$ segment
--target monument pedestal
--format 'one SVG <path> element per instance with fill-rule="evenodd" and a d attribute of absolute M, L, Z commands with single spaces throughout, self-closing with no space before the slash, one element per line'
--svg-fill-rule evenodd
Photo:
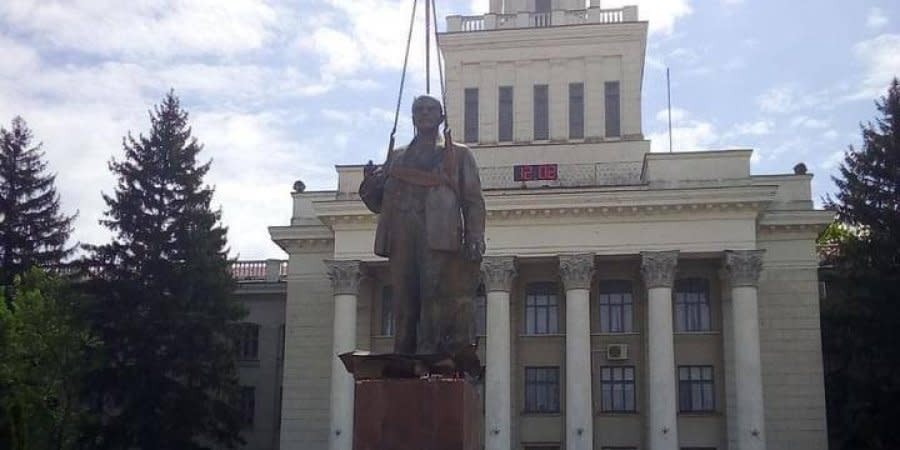
<path fill-rule="evenodd" d="M 354 439 L 354 450 L 481 450 L 481 401 L 472 384 L 460 378 L 420 378 L 416 379 L 373 379 L 356 381 L 355 394 Z"/>

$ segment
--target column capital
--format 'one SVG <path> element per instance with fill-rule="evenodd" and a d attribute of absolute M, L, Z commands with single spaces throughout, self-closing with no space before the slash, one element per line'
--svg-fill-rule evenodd
<path fill-rule="evenodd" d="M 578 254 L 576 255 L 559 255 L 559 266 L 560 274 L 566 290 L 579 289 L 590 289 L 590 285 L 594 274 L 594 264 L 595 254 Z"/>
<path fill-rule="evenodd" d="M 334 295 L 358 295 L 359 282 L 362 276 L 360 269 L 361 261 L 357 260 L 325 260 L 327 270 L 327 274 L 332 283 L 334 291 Z"/>
<path fill-rule="evenodd" d="M 732 287 L 748 286 L 753 287 L 757 287 L 760 274 L 762 270 L 762 263 L 764 250 L 754 250 L 732 251 L 725 251 L 724 262 L 724 266 L 728 281 Z"/>
<path fill-rule="evenodd" d="M 645 285 L 647 289 L 658 288 L 671 288 L 674 284 L 675 273 L 679 254 L 679 251 L 674 251 L 646 252 L 641 252 L 641 272 Z"/>
<path fill-rule="evenodd" d="M 511 289 L 512 281 L 517 274 L 515 256 L 487 256 L 482 259 L 481 270 L 486 292 L 498 291 L 509 292 Z"/>

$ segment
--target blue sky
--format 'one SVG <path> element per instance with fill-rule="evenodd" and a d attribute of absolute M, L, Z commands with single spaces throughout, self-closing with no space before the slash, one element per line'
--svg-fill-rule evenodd
<path fill-rule="evenodd" d="M 23 115 L 44 145 L 51 169 L 57 173 L 64 210 L 79 213 L 74 239 L 87 243 L 101 243 L 110 237 L 98 223 L 104 207 L 99 193 L 112 191 L 115 182 L 105 166 L 111 156 L 121 157 L 121 138 L 128 132 L 141 133 L 150 128 L 146 113 L 172 86 L 191 114 L 194 133 L 205 145 L 205 157 L 215 160 L 207 180 L 217 188 L 216 203 L 222 206 L 233 254 L 243 259 L 282 258 L 285 254 L 268 240 L 267 226 L 288 224 L 291 212 L 290 188 L 300 178 L 312 189 L 333 189 L 337 180 L 332 166 L 382 158 L 390 128 L 411 0 L 39 0 L 4 0 L 0 5 L 0 123 L 7 126 L 14 115 Z M 840 2 L 833 0 L 606 0 L 605 8 L 634 3 L 651 26 L 644 83 L 644 132 L 657 152 L 667 150 L 665 107 L 665 66 L 672 68 L 675 149 L 754 148 L 753 173 L 788 173 L 801 160 L 815 173 L 814 196 L 818 200 L 833 189 L 830 178 L 848 144 L 859 144 L 858 124 L 875 116 L 874 99 L 883 94 L 891 77 L 900 74 L 900 5 L 894 0 Z M 485 13 L 488 0 L 438 0 L 439 15 Z M 410 93 L 423 92 L 422 51 L 413 55 Z M 403 107 L 401 141 L 409 137 L 408 98 Z"/>

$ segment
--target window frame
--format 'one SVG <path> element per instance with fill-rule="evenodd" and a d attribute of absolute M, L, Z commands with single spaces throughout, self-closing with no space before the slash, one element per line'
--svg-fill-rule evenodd
<path fill-rule="evenodd" d="M 676 278 L 672 291 L 674 322 L 674 329 L 676 333 L 703 333 L 713 331 L 713 323 L 711 292 L 711 284 L 709 278 L 697 277 Z"/>
<path fill-rule="evenodd" d="M 634 333 L 635 328 L 634 324 L 635 320 L 634 282 L 630 280 L 623 280 L 600 280 L 598 287 L 597 305 L 598 313 L 597 317 L 599 332 L 605 334 L 625 334 Z M 615 328 L 614 324 L 619 324 L 619 329 Z M 612 297 L 617 294 L 618 298 Z"/>
<path fill-rule="evenodd" d="M 680 365 L 677 367 L 678 391 L 678 403 L 679 413 L 695 414 L 712 413 L 716 412 L 716 401 L 715 368 L 713 365 Z M 694 401 L 695 387 L 699 387 L 700 399 L 701 405 L 694 405 Z M 709 397 L 709 406 L 707 407 L 706 397 L 707 393 Z M 693 376 L 699 371 L 699 379 Z M 687 373 L 687 380 L 682 376 Z M 686 391 L 691 395 L 685 395 Z M 709 373 L 708 379 L 705 375 Z"/>
<path fill-rule="evenodd" d="M 525 366 L 524 371 L 523 383 L 524 391 L 523 413 L 527 414 L 559 414 L 562 408 L 561 395 L 560 366 Z M 544 394 L 545 406 L 542 406 L 540 399 L 542 393 Z M 530 392 L 534 396 L 529 396 Z"/>
<path fill-rule="evenodd" d="M 569 131 L 569 140 L 582 140 L 585 136 L 585 88 L 583 82 L 571 82 L 568 86 L 569 115 L 568 119 Z"/>
<path fill-rule="evenodd" d="M 533 88 L 533 141 L 546 141 L 550 139 L 550 107 L 549 84 L 535 84 Z M 542 111 L 544 116 L 539 116 Z"/>
<path fill-rule="evenodd" d="M 553 282 L 534 282 L 528 284 L 525 288 L 523 334 L 528 336 L 557 335 L 561 334 L 560 300 L 559 285 Z M 540 313 L 542 309 L 544 311 L 543 318 L 544 331 L 540 330 L 539 323 L 541 318 Z M 546 297 L 542 305 L 539 297 Z"/>
<path fill-rule="evenodd" d="M 637 412 L 637 394 L 636 371 L 635 366 L 600 366 L 600 412 L 604 414 L 632 414 Z M 623 406 L 620 408 L 616 408 L 616 395 L 621 393 L 621 402 Z M 609 388 L 609 406 L 607 408 L 607 388 Z M 629 386 L 630 388 L 630 409 L 628 406 Z M 622 389 L 618 392 L 615 390 L 618 385 Z M 616 372 L 621 372 L 617 378 Z"/>
<path fill-rule="evenodd" d="M 251 322 L 242 322 L 238 324 L 237 348 L 239 361 L 259 361 L 259 344 L 261 325 Z"/>
<path fill-rule="evenodd" d="M 464 120 L 463 125 L 464 139 L 464 143 L 469 144 L 477 144 L 480 138 L 479 134 L 480 122 L 479 116 L 480 100 L 479 88 L 465 88 L 463 97 L 464 103 Z"/>
<path fill-rule="evenodd" d="M 606 138 L 622 138 L 621 101 L 621 82 L 617 80 L 614 81 L 608 81 L 604 82 L 604 101 L 605 121 L 604 128 Z"/>
<path fill-rule="evenodd" d="M 498 142 L 514 142 L 514 116 L 515 112 L 514 108 L 515 104 L 514 95 L 515 90 L 513 86 L 498 86 Z"/>
<path fill-rule="evenodd" d="M 240 386 L 240 392 L 239 405 L 240 421 L 241 427 L 245 429 L 252 429 L 255 424 L 256 400 L 256 391 L 255 386 Z"/>

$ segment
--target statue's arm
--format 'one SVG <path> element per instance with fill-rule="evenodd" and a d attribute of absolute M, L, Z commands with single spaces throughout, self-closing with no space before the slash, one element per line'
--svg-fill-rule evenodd
<path fill-rule="evenodd" d="M 369 210 L 376 214 L 381 213 L 385 182 L 387 178 L 385 166 L 374 166 L 371 161 L 364 169 L 364 178 L 360 185 L 358 193 L 360 197 Z"/>
<path fill-rule="evenodd" d="M 464 236 L 466 248 L 472 259 L 480 259 L 485 249 L 484 237 L 485 227 L 485 203 L 483 198 L 479 172 L 476 161 L 468 147 L 460 146 L 458 152 L 460 160 L 460 180 L 459 187 L 461 207 L 464 220 L 465 232 Z"/>

